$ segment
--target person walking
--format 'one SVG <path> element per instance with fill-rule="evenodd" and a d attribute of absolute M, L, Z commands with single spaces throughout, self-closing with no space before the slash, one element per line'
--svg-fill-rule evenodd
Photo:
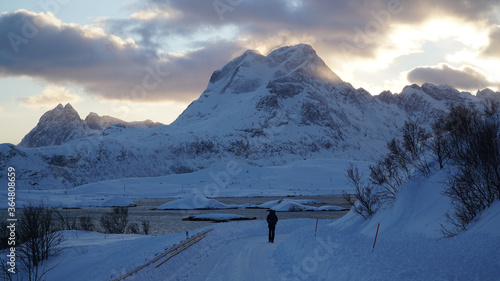
<path fill-rule="evenodd" d="M 278 221 L 278 217 L 276 215 L 274 210 L 270 210 L 270 212 L 267 217 L 268 226 L 269 230 L 269 241 L 270 243 L 274 243 L 275 232 L 275 228 Z"/>

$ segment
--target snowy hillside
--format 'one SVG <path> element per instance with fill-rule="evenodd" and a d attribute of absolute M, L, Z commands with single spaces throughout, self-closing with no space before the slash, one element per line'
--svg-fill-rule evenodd
<path fill-rule="evenodd" d="M 316 219 L 281 220 L 277 223 L 275 244 L 267 243 L 267 226 L 265 221 L 235 222 L 212 225 L 213 230 L 206 237 L 157 268 L 153 266 L 146 267 L 124 280 L 343 280 L 491 280 L 498 280 L 500 276 L 498 261 L 500 257 L 500 204 L 496 203 L 482 213 L 466 232 L 453 238 L 440 239 L 439 224 L 444 222 L 443 214 L 450 208 L 450 200 L 442 195 L 443 187 L 441 183 L 447 174 L 440 170 L 428 178 L 417 177 L 403 185 L 394 204 L 388 206 L 366 221 L 353 212 L 336 221 L 320 220 L 316 228 Z M 65 233 L 66 240 L 63 251 L 59 256 L 50 258 L 45 265 L 57 267 L 47 274 L 47 280 L 63 280 L 70 276 L 75 280 L 108 280 L 116 278 L 142 265 L 184 238 L 180 234 L 166 235 L 157 237 L 133 235 L 113 235 L 105 236 L 97 233 L 69 231 Z M 374 240 L 379 222 L 380 227 L 374 249 Z M 89 265 L 94 269 L 88 274 Z"/>
<path fill-rule="evenodd" d="M 61 138 L 62 145 L 45 146 L 33 149 L 6 144 L 0 145 L 0 168 L 13 166 L 17 168 L 20 189 L 54 189 L 69 188 L 93 182 L 134 177 L 152 177 L 190 172 L 224 166 L 231 161 L 253 166 L 278 166 L 297 161 L 322 158 L 368 161 L 373 161 L 384 153 L 387 141 L 400 135 L 400 128 L 406 120 L 412 120 L 427 128 L 434 119 L 444 113 L 449 103 L 474 103 L 481 107 L 484 99 L 500 96 L 497 92 L 476 96 L 455 90 L 446 86 L 436 86 L 429 84 L 408 86 L 399 94 L 384 93 L 378 96 L 374 96 L 343 81 L 327 67 L 311 46 L 304 44 L 276 49 L 266 56 L 249 50 L 213 74 L 206 89 L 198 100 L 194 101 L 171 125 L 139 130 L 120 125 L 111 127 L 90 136 L 69 140 L 82 134 L 82 128 L 103 128 L 116 121 L 109 117 L 97 118 L 93 113 L 83 121 L 71 114 L 72 118 L 63 118 L 64 122 L 38 126 L 26 139 L 44 140 L 44 145 L 55 144 L 54 138 Z M 53 111 L 66 109 L 62 105 Z M 65 119 L 74 120 L 67 125 Z M 50 130 L 57 127 L 57 132 Z"/>
<path fill-rule="evenodd" d="M 125 207 L 129 205 L 131 198 L 178 198 L 190 194 L 195 194 L 207 197 L 221 197 L 296 196 L 340 194 L 345 191 L 349 193 L 353 192 L 345 177 L 345 168 L 352 162 L 332 159 L 315 159 L 295 162 L 283 166 L 269 167 L 261 167 L 232 162 L 233 166 L 230 171 L 225 167 L 210 168 L 191 173 L 144 178 L 127 178 L 90 183 L 70 189 L 50 190 L 36 190 L 22 189 L 17 192 L 16 205 L 20 207 L 32 203 L 37 203 L 42 199 L 46 205 L 58 207 L 70 207 L 101 206 L 108 200 L 122 198 Z M 369 172 L 367 162 L 355 162 L 366 176 Z M 7 208 L 7 194 L 0 194 L 0 208 Z"/>

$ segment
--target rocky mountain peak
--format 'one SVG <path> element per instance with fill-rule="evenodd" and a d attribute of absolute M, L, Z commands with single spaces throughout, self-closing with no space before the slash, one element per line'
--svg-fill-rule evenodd
<path fill-rule="evenodd" d="M 35 128 L 30 131 L 23 139 L 19 145 L 25 147 L 37 147 L 53 145 L 59 145 L 72 139 L 81 137 L 86 134 L 86 128 L 77 111 L 68 103 L 64 107 L 62 104 L 58 104 L 54 109 L 50 110 L 43 114 Z"/>
<path fill-rule="evenodd" d="M 282 47 L 274 50 L 265 57 L 257 51 L 253 50 L 249 50 L 244 53 L 230 62 L 221 69 L 214 72 L 212 75 L 208 86 L 204 93 L 206 97 L 210 93 L 217 94 L 241 94 L 255 91 L 261 87 L 265 87 L 268 82 L 275 80 L 286 80 L 290 82 L 311 82 L 316 80 L 333 84 L 343 83 L 339 76 L 332 71 L 316 53 L 316 52 L 310 45 L 304 44 Z"/>
<path fill-rule="evenodd" d="M 163 124 L 158 122 L 154 122 L 150 120 L 129 122 L 113 117 L 105 115 L 100 117 L 97 113 L 91 112 L 83 121 L 77 112 L 69 103 L 64 106 L 59 103 L 55 108 L 44 113 L 35 127 L 24 137 L 19 146 L 24 147 L 38 147 L 56 145 L 61 145 L 71 140 L 89 136 L 99 134 L 108 128 L 118 124 L 124 128 L 142 128 L 142 129 L 162 126 Z"/>

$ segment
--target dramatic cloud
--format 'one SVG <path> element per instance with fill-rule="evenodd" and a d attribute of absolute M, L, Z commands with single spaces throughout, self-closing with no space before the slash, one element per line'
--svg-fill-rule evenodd
<path fill-rule="evenodd" d="M 377 50 L 384 47 L 393 26 L 404 24 L 420 24 L 431 18 L 455 17 L 462 21 L 483 22 L 491 17 L 492 7 L 499 6 L 498 1 L 490 0 L 467 1 L 458 3 L 452 0 L 425 0 L 421 1 L 401 0 L 380 0 L 326 1 L 284 0 L 266 1 L 262 0 L 248 1 L 188 1 L 150 0 L 140 12 L 134 13 L 133 18 L 143 20 L 142 25 L 132 19 L 128 23 L 121 20 L 114 25 L 112 20 L 108 23 L 116 28 L 133 28 L 145 42 L 153 43 L 153 38 L 175 35 L 180 36 L 189 36 L 206 27 L 211 27 L 217 30 L 224 26 L 237 26 L 238 36 L 252 42 L 255 46 L 262 45 L 272 48 L 279 45 L 288 44 L 296 39 L 313 45 L 318 51 L 327 50 L 342 55 L 358 57 L 373 57 L 378 55 Z"/>
<path fill-rule="evenodd" d="M 488 81 L 484 74 L 477 70 L 469 66 L 464 66 L 458 69 L 445 64 L 439 64 L 441 65 L 430 67 L 419 67 L 412 70 L 408 73 L 407 78 L 410 83 L 422 84 L 428 82 L 438 85 L 445 84 L 463 90 L 477 90 L 492 86 L 498 86 L 493 82 Z"/>
<path fill-rule="evenodd" d="M 500 26 L 497 26 L 496 28 L 491 31 L 489 38 L 489 42 L 490 40 L 488 47 L 484 50 L 484 54 L 488 56 L 499 58 L 500 58 Z"/>
<path fill-rule="evenodd" d="M 157 51 L 141 48 L 131 39 L 124 40 L 99 28 L 63 23 L 51 14 L 35 13 L 22 10 L 12 14 L 0 15 L 0 76 L 19 76 L 26 75 L 54 83 L 72 83 L 83 87 L 87 93 L 110 99 L 132 100 L 137 102 L 148 101 L 168 100 L 188 102 L 198 97 L 206 86 L 211 73 L 222 66 L 237 53 L 241 52 L 242 48 L 231 42 L 218 42 L 206 43 L 199 49 L 181 54 L 161 54 Z"/>
<path fill-rule="evenodd" d="M 357 68 L 370 69 L 384 69 L 398 57 L 420 52 L 425 36 L 419 35 L 412 41 L 412 32 L 401 32 L 434 19 L 447 17 L 458 19 L 469 25 L 490 23 L 494 8 L 500 5 L 497 0 L 460 1 L 448 0 L 435 1 L 389 0 L 316 1 L 296 0 L 214 1 L 150 0 L 134 4 L 139 8 L 126 19 L 107 19 L 99 21 L 101 28 L 64 23 L 48 12 L 38 14 L 22 10 L 0 15 L 0 76 L 29 76 L 56 84 L 70 83 L 84 88 L 86 93 L 110 99 L 141 101 L 173 101 L 188 102 L 198 97 L 206 86 L 211 73 L 248 49 L 256 49 L 265 54 L 276 47 L 301 43 L 311 44 L 336 72 L 336 67 L 347 72 Z M 490 55 L 498 49 L 497 34 L 491 33 L 491 46 L 486 52 Z M 461 69 L 454 72 L 444 69 L 438 71 L 481 78 Z M 359 61 L 370 62 L 361 65 Z M 124 39 L 131 36 L 135 39 Z"/>
<path fill-rule="evenodd" d="M 59 103 L 63 104 L 70 103 L 75 104 L 82 100 L 82 98 L 63 87 L 59 86 L 50 86 L 45 89 L 40 94 L 33 96 L 28 97 L 18 98 L 24 106 L 31 107 L 53 107 L 53 105 Z"/>

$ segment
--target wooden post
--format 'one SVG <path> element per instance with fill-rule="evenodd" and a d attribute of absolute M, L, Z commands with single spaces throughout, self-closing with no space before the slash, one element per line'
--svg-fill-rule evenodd
<path fill-rule="evenodd" d="M 378 234 L 380 225 L 380 223 L 378 223 L 378 225 L 375 238 L 372 250 L 372 254 L 374 251 L 374 250 Z"/>

